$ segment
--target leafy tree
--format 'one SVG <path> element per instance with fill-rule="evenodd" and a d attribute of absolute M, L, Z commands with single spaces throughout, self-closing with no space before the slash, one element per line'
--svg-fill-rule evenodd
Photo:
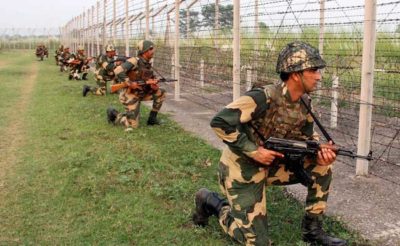
<path fill-rule="evenodd" d="M 269 27 L 267 26 L 265 22 L 260 22 L 258 23 L 259 25 L 260 32 L 264 33 L 269 31 Z"/>
<path fill-rule="evenodd" d="M 193 11 L 189 11 L 189 28 L 190 32 L 196 32 L 199 27 L 201 26 L 199 18 L 199 12 Z M 187 28 L 187 11 L 181 8 L 180 13 L 179 25 L 180 33 L 186 37 L 188 37 Z"/>
<path fill-rule="evenodd" d="M 233 26 L 233 7 L 232 3 L 227 5 L 218 5 L 219 7 L 219 22 L 220 28 L 224 29 L 227 28 L 232 28 Z M 202 7 L 201 12 L 201 13 L 203 17 L 202 23 L 203 21 L 203 26 L 206 27 L 214 28 L 215 22 L 215 9 L 216 5 L 214 4 L 207 4 Z"/>

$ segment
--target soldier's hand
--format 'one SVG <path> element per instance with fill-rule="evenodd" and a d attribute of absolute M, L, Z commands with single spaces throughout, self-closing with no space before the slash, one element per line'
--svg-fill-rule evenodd
<path fill-rule="evenodd" d="M 282 153 L 266 149 L 260 146 L 257 150 L 255 156 L 254 154 L 253 159 L 262 164 L 269 165 L 273 162 L 275 158 L 283 158 L 284 156 Z"/>
<path fill-rule="evenodd" d="M 325 166 L 331 165 L 336 159 L 336 153 L 330 149 L 328 148 L 323 148 L 322 146 L 321 150 L 318 151 L 317 159 L 316 160 L 318 165 Z M 329 145 L 333 145 L 332 141 L 329 141 Z"/>
<path fill-rule="evenodd" d="M 136 89 L 140 89 L 141 87 L 138 82 L 129 82 L 129 87 L 134 90 Z"/>

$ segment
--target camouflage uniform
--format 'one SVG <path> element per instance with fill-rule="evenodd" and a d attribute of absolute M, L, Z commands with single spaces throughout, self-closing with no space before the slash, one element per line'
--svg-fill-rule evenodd
<path fill-rule="evenodd" d="M 219 219 L 224 231 L 239 241 L 251 245 L 260 245 L 268 241 L 266 206 L 266 185 L 286 185 L 300 182 L 293 173 L 287 170 L 286 165 L 277 159 L 268 167 L 257 164 L 252 158 L 258 148 L 259 138 L 249 124 L 255 126 L 266 138 L 275 137 L 298 140 L 313 139 L 318 141 L 318 135 L 313 131 L 313 119 L 307 112 L 306 108 L 298 102 L 292 102 L 285 83 L 277 85 L 269 85 L 261 89 L 255 89 L 248 92 L 239 99 L 228 105 L 212 119 L 211 125 L 216 133 L 229 147 L 222 152 L 219 168 L 219 179 L 221 190 L 227 198 L 230 205 L 222 208 Z M 332 174 L 330 166 L 318 166 L 314 160 L 308 159 L 303 166 L 315 182 L 308 189 L 306 201 L 306 212 L 316 214 L 321 214 L 325 211 Z"/>
<path fill-rule="evenodd" d="M 61 55 L 60 54 L 59 64 L 61 73 L 62 72 L 67 71 L 67 67 L 69 66 L 69 62 L 72 58 L 73 60 L 73 55 L 70 53 L 69 48 L 70 47 L 65 47 Z"/>
<path fill-rule="evenodd" d="M 101 96 L 106 95 L 107 89 L 107 81 L 112 81 L 115 77 L 114 70 L 116 67 L 116 65 L 114 57 L 110 57 L 105 54 L 103 54 L 98 57 L 97 58 L 96 66 L 95 77 L 97 81 L 98 87 L 90 87 L 86 85 L 85 85 L 83 89 L 83 93 L 84 97 L 88 91 L 92 91 L 92 94 Z M 107 45 L 106 50 L 106 52 L 113 51 L 115 51 L 114 46 L 110 45 Z"/>
<path fill-rule="evenodd" d="M 61 45 L 59 47 L 55 52 L 55 57 L 56 65 L 59 65 L 59 61 L 61 58 L 62 52 L 63 54 L 64 47 L 65 46 Z"/>
<path fill-rule="evenodd" d="M 152 125 L 150 121 L 155 114 L 154 119 L 160 109 L 165 98 L 165 90 L 158 87 L 158 85 L 153 86 L 145 85 L 139 89 L 125 88 L 120 91 L 119 99 L 125 108 L 125 112 L 121 113 L 119 112 L 114 123 L 124 125 L 129 130 L 133 128 L 137 128 L 139 124 L 140 105 L 141 101 L 148 101 L 152 100 L 153 102 L 152 108 L 149 119 L 148 124 Z M 133 57 L 129 59 L 114 70 L 117 82 L 129 81 L 128 74 L 132 72 L 136 74 L 136 79 L 141 79 L 145 80 L 155 78 L 152 69 L 152 64 L 140 55 L 137 57 Z M 138 47 L 139 51 L 143 50 L 143 48 Z M 150 41 L 144 41 L 152 43 Z"/>
<path fill-rule="evenodd" d="M 40 58 L 40 60 L 44 60 L 43 59 L 46 54 L 45 51 L 46 53 L 45 46 L 43 45 L 38 45 L 36 49 L 36 53 L 35 53 L 38 58 Z"/>
<path fill-rule="evenodd" d="M 287 169 L 284 159 L 276 159 L 269 165 L 263 165 L 257 162 L 253 158 L 262 142 L 259 136 L 260 133 L 266 139 L 273 137 L 297 140 L 320 140 L 318 135 L 313 129 L 313 119 L 300 100 L 293 102 L 285 81 L 275 85 L 268 85 L 250 90 L 243 96 L 228 105 L 212 119 L 211 126 L 218 136 L 227 144 L 227 148 L 223 150 L 220 161 L 218 173 L 220 188 L 227 199 L 226 203 L 213 192 L 202 190 L 196 193 L 196 208 L 199 213 L 194 215 L 195 224 L 205 225 L 207 217 L 213 214 L 217 216 L 224 231 L 237 241 L 246 245 L 269 245 L 270 241 L 268 236 L 266 200 L 266 188 L 270 185 L 285 185 L 299 183 L 300 181 L 294 174 Z M 306 215 L 319 217 L 325 212 L 332 176 L 331 165 L 326 166 L 318 165 L 315 159 L 307 158 L 304 162 L 304 169 L 312 177 L 313 183 L 307 187 L 306 208 Z M 314 54 L 317 50 L 306 50 L 309 46 L 304 46 L 302 42 L 290 44 L 282 50 L 278 60 L 277 73 L 288 73 L 301 71 L 310 68 L 325 68 L 325 63 L 317 52 L 316 56 L 320 59 L 310 60 L 309 53 Z M 201 219 L 196 222 L 196 216 L 200 215 Z"/>
<path fill-rule="evenodd" d="M 73 54 L 72 56 L 74 59 L 75 60 L 71 62 L 78 62 L 76 63 L 72 63 L 71 66 L 69 77 L 70 81 L 72 79 L 80 80 L 81 78 L 79 74 L 82 73 L 82 78 L 83 80 L 87 80 L 88 71 L 89 67 L 88 62 L 88 57 L 83 53 L 84 52 L 84 48 L 81 46 L 78 47 L 78 52 L 78 53 L 77 54 Z M 83 51 L 81 52 L 79 52 L 79 51 Z"/>

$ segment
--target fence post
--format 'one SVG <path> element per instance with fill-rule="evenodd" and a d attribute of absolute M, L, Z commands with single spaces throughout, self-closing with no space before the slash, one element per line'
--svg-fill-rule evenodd
<path fill-rule="evenodd" d="M 104 0 L 103 3 L 103 31 L 102 44 L 103 48 L 106 44 L 107 40 L 106 41 L 107 37 L 107 33 L 106 35 L 107 30 L 106 26 L 107 22 L 106 14 L 107 4 L 107 0 Z"/>
<path fill-rule="evenodd" d="M 91 19 L 92 17 L 91 24 L 91 46 L 90 44 L 91 48 L 91 52 L 92 56 L 93 56 L 95 52 L 94 51 L 94 42 L 95 32 L 94 15 L 94 6 L 92 6 L 92 14 Z M 94 55 L 96 56 L 99 54 Z"/>
<path fill-rule="evenodd" d="M 374 67 L 375 57 L 376 29 L 376 0 L 365 0 L 364 32 L 362 63 L 361 90 L 360 103 L 359 129 L 358 136 L 358 155 L 366 155 L 370 152 L 371 132 L 372 111 L 373 95 Z M 356 175 L 368 175 L 368 160 L 357 159 L 356 166 Z"/>
<path fill-rule="evenodd" d="M 179 47 L 180 49 L 179 42 L 180 31 L 179 28 L 179 16 L 180 18 L 179 12 L 180 4 L 180 0 L 175 0 L 175 39 L 174 43 L 175 57 L 175 79 L 178 79 L 175 83 L 175 100 L 179 100 L 180 98 L 180 66 Z"/>
<path fill-rule="evenodd" d="M 332 88 L 332 92 L 331 111 L 331 128 L 337 128 L 338 107 L 338 93 L 339 81 L 339 77 L 335 75 L 333 75 Z"/>
<path fill-rule="evenodd" d="M 323 56 L 324 41 L 325 23 L 325 0 L 320 0 L 320 14 L 319 33 L 319 51 L 322 58 Z M 322 96 L 322 91 L 321 89 L 322 85 L 322 81 L 321 79 L 321 83 L 318 83 L 317 98 L 316 97 L 317 101 L 318 102 Z"/>
<path fill-rule="evenodd" d="M 116 45 L 116 0 L 113 0 L 113 19 L 112 26 L 113 30 L 112 41 L 113 45 Z"/>
<path fill-rule="evenodd" d="M 239 99 L 240 95 L 240 0 L 234 0 L 234 6 L 233 27 L 233 100 Z"/>
<path fill-rule="evenodd" d="M 128 56 L 129 56 L 129 0 L 125 0 L 125 55 Z"/>
<path fill-rule="evenodd" d="M 253 67 L 253 76 L 252 81 L 257 81 L 257 70 L 259 66 L 260 48 L 259 42 L 260 38 L 260 34 L 259 21 L 258 16 L 259 18 L 259 1 L 257 0 L 255 0 L 255 30 L 256 34 L 255 43 L 255 51 L 256 49 L 255 55 L 255 59 Z"/>
<path fill-rule="evenodd" d="M 145 5 L 146 10 L 145 8 L 146 13 L 145 18 L 146 18 L 146 22 L 145 26 L 146 24 L 145 33 L 145 38 L 146 40 L 149 39 L 149 24 L 150 26 L 149 19 L 150 12 L 149 7 L 149 0 L 146 0 L 146 7 Z"/>
<path fill-rule="evenodd" d="M 252 67 L 250 66 L 249 65 L 246 69 L 246 91 L 249 91 L 251 89 L 252 85 Z"/>
<path fill-rule="evenodd" d="M 204 87 L 204 59 L 201 59 L 200 62 L 200 86 L 203 87 Z"/>
<path fill-rule="evenodd" d="M 100 54 L 99 33 L 100 17 L 99 13 L 100 9 L 100 2 L 97 2 L 96 17 L 97 21 L 96 22 L 96 46 L 97 54 Z"/>
<path fill-rule="evenodd" d="M 175 56 L 171 56 L 171 76 L 172 78 L 175 74 Z"/>

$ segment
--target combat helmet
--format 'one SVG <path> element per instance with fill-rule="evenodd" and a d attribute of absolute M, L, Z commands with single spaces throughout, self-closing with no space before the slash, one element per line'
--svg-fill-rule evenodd
<path fill-rule="evenodd" d="M 115 51 L 115 49 L 114 45 L 110 44 L 108 44 L 108 46 L 107 44 L 105 48 L 106 52 Z"/>
<path fill-rule="evenodd" d="M 278 57 L 276 68 L 276 73 L 288 73 L 297 72 L 312 68 L 316 68 L 321 69 L 327 65 L 320 55 L 318 50 L 307 43 L 300 41 L 296 41 L 286 45 L 281 51 Z"/>
<path fill-rule="evenodd" d="M 151 41 L 147 40 L 143 40 L 141 41 L 137 44 L 137 46 L 138 54 L 140 55 L 144 53 L 148 50 L 154 47 L 154 43 Z"/>
<path fill-rule="evenodd" d="M 78 51 L 83 50 L 85 50 L 83 46 L 79 45 L 77 48 Z"/>

